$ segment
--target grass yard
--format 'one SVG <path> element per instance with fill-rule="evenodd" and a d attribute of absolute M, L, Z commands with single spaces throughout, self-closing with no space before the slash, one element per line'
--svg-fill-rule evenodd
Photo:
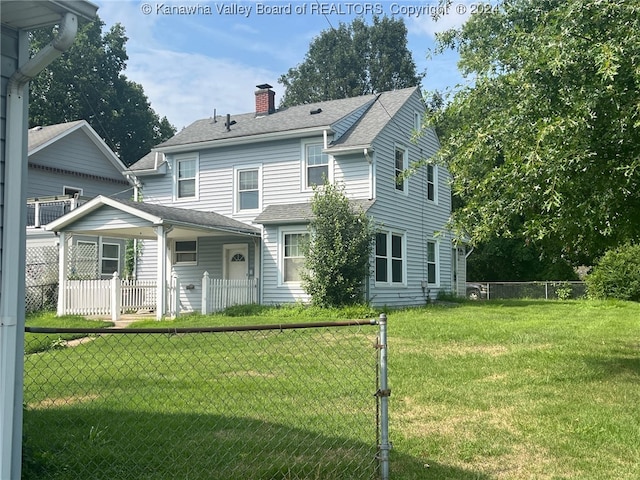
<path fill-rule="evenodd" d="M 389 313 L 389 384 L 393 394 L 390 398 L 391 479 L 417 479 L 537 479 L 640 479 L 640 304 L 624 302 L 560 301 L 467 302 L 456 306 L 437 306 Z M 365 308 L 345 311 L 324 311 L 299 306 L 279 309 L 241 308 L 229 312 L 235 316 L 215 315 L 206 317 L 194 315 L 160 323 L 152 321 L 134 326 L 165 327 L 241 324 L 270 324 L 338 320 L 342 318 L 366 318 L 375 314 Z M 131 408 L 131 422 L 139 412 L 153 413 L 152 423 L 190 421 L 190 415 L 180 415 L 160 403 Z M 109 417 L 96 418 L 95 430 L 74 434 L 93 447 L 108 441 Z M 299 445 L 303 430 L 298 416 L 278 427 Z M 330 425 L 322 433 L 321 443 L 342 432 Z M 151 378 L 137 386 L 120 385 L 116 388 L 155 388 Z M 246 431 L 253 431 L 263 424 L 246 418 Z M 176 455 L 190 450 L 187 437 L 184 445 L 175 445 Z M 142 356 L 153 355 L 156 348 L 140 346 Z M 56 410 L 37 412 L 45 422 Z M 309 402 L 322 392 L 310 389 Z M 308 478 L 330 478 L 312 471 Z M 289 478 L 286 474 L 276 473 L 271 478 Z M 128 406 L 119 405 L 120 415 Z"/>

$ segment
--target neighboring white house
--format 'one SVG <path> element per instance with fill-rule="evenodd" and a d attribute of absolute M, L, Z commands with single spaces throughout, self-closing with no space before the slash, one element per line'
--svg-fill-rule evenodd
<path fill-rule="evenodd" d="M 131 202 L 117 202 L 99 198 L 52 223 L 50 228 L 61 233 L 114 235 L 145 239 L 137 269 L 139 278 L 156 278 L 162 285 L 173 271 L 181 280 L 180 302 L 185 309 L 200 310 L 202 277 L 206 271 L 211 279 L 258 278 L 260 303 L 271 304 L 310 300 L 299 282 L 298 269 L 301 264 L 300 241 L 307 232 L 313 187 L 325 178 L 342 186 L 355 207 L 364 209 L 376 224 L 378 233 L 371 261 L 373 270 L 365 285 L 367 300 L 374 305 L 405 306 L 423 304 L 439 292 L 457 292 L 464 296 L 464 249 L 458 248 L 446 226 L 451 213 L 450 176 L 443 166 L 429 164 L 405 179 L 401 174 L 415 162 L 432 157 L 440 145 L 433 129 L 416 138 L 426 108 L 419 87 L 346 99 L 312 103 L 279 110 L 275 109 L 275 94 L 270 85 L 259 85 L 255 95 L 256 112 L 198 120 L 159 146 L 127 170 L 142 190 L 144 204 L 137 206 Z M 197 213 L 214 211 L 215 219 L 204 221 Z"/>

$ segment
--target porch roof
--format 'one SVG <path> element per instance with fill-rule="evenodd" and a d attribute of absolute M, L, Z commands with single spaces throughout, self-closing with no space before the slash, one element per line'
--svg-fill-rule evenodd
<path fill-rule="evenodd" d="M 47 230 L 58 232 L 65 231 L 86 234 L 118 237 L 119 238 L 144 238 L 155 239 L 157 235 L 155 228 L 161 226 L 168 232 L 167 238 L 191 238 L 195 235 L 202 236 L 209 236 L 229 234 L 260 236 L 261 232 L 259 228 L 252 226 L 213 212 L 205 212 L 141 202 L 99 196 L 45 226 Z"/>
<path fill-rule="evenodd" d="M 313 217 L 313 215 L 310 203 L 297 203 L 295 204 L 279 204 L 267 206 L 261 214 L 256 217 L 255 222 L 263 225 L 276 224 L 282 225 L 285 224 L 297 224 L 309 222 Z M 355 200 L 350 200 L 350 205 L 355 209 L 361 209 L 366 213 L 376 200 L 363 200 L 357 199 Z"/>

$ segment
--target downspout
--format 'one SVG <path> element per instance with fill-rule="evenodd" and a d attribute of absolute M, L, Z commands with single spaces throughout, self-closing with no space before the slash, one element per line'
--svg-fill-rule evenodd
<path fill-rule="evenodd" d="M 24 265 L 25 259 L 26 213 L 25 193 L 27 156 L 26 130 L 28 113 L 28 100 L 27 83 L 72 45 L 77 32 L 77 17 L 70 12 L 62 17 L 58 33 L 55 39 L 17 69 L 8 81 L 7 88 L 3 213 L 2 267 L 0 311 L 0 478 L 21 478 L 23 375 L 23 357 L 25 306 Z M 28 50 L 27 31 L 19 31 L 19 62 Z"/>

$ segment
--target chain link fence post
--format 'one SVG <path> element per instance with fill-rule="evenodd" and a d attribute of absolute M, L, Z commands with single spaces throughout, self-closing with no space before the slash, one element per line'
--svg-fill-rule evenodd
<path fill-rule="evenodd" d="M 379 448 L 380 476 L 381 480 L 389 480 L 389 453 L 391 448 L 388 430 L 389 425 L 388 408 L 388 401 L 391 391 L 388 386 L 387 353 L 387 318 L 385 313 L 380 314 L 378 322 L 379 326 L 379 367 L 380 371 L 379 378 L 379 388 L 377 394 L 380 404 L 380 443 Z"/>

